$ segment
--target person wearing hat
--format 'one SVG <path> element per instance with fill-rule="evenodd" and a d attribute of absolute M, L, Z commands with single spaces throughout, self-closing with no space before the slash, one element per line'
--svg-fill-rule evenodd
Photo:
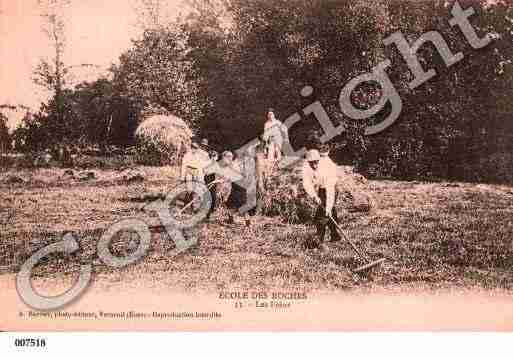
<path fill-rule="evenodd" d="M 200 149 L 201 153 L 206 157 L 209 157 L 209 152 L 211 148 L 209 145 L 209 143 L 208 139 L 204 138 L 203 138 L 200 143 L 201 144 Z"/>
<path fill-rule="evenodd" d="M 321 164 L 334 167 L 333 170 L 337 172 L 337 166 L 335 162 L 331 159 L 329 155 L 330 153 L 330 149 L 328 145 L 324 144 L 324 145 L 319 146 L 319 153 L 321 158 L 320 162 Z"/>
<path fill-rule="evenodd" d="M 329 157 L 330 149 L 329 145 L 325 144 L 322 144 L 318 146 L 318 148 L 321 158 L 324 158 Z"/>
<path fill-rule="evenodd" d="M 190 150 L 186 152 L 182 160 L 181 173 L 181 180 L 187 182 L 193 181 L 200 182 L 204 183 L 204 176 L 203 169 L 208 165 L 209 161 L 208 155 L 205 151 L 201 150 L 199 144 L 194 140 L 191 145 Z"/>
<path fill-rule="evenodd" d="M 303 186 L 308 196 L 313 199 L 318 206 L 314 219 L 319 239 L 319 241 L 309 242 L 309 248 L 320 247 L 324 239 L 327 226 L 330 230 L 331 241 L 335 242 L 341 239 L 340 235 L 337 231 L 337 227 L 333 221 L 338 222 L 338 217 L 335 205 L 337 195 L 336 191 L 337 177 L 337 165 L 328 158 L 329 162 L 322 158 L 318 150 L 313 149 L 307 152 L 302 174 Z"/>

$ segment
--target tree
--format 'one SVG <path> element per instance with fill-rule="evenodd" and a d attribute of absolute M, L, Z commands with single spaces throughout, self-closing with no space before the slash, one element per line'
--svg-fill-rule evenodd
<path fill-rule="evenodd" d="M 139 111 L 137 105 L 132 103 L 118 92 L 112 82 L 104 77 L 92 82 L 83 82 L 70 89 L 64 89 L 61 94 L 63 110 L 65 114 L 65 122 L 61 123 L 56 120 L 55 103 L 55 98 L 50 99 L 47 103 L 42 104 L 37 113 L 33 114 L 28 113 L 23 119 L 21 125 L 16 131 L 17 142 L 23 144 L 24 151 L 35 151 L 53 147 L 55 140 L 53 133 L 64 132 L 65 136 L 58 139 L 60 145 L 97 146 L 104 149 L 109 145 L 125 146 L 134 144 L 134 134 L 139 121 Z"/>
<path fill-rule="evenodd" d="M 101 78 L 92 82 L 84 82 L 75 86 L 69 100 L 72 103 L 73 111 L 79 120 L 76 126 L 80 129 L 81 137 L 77 138 L 77 142 L 92 144 L 97 144 L 103 147 L 110 145 L 126 146 L 134 143 L 134 134 L 139 122 L 139 111 L 137 105 L 129 101 L 126 97 L 122 96 L 111 81 L 105 78 Z"/>
<path fill-rule="evenodd" d="M 67 1 L 40 1 L 38 2 L 42 9 L 42 17 L 44 21 L 43 30 L 49 40 L 53 50 L 53 55 L 50 60 L 42 59 L 34 71 L 34 82 L 39 85 L 45 88 L 52 93 L 52 102 L 54 107 L 50 110 L 54 112 L 54 119 L 57 124 L 54 129 L 58 132 L 54 133 L 57 139 L 65 135 L 63 128 L 65 119 L 63 91 L 67 84 L 69 72 L 69 67 L 64 64 L 63 59 L 65 47 L 65 27 L 62 13 L 61 12 L 64 7 L 70 3 Z"/>
<path fill-rule="evenodd" d="M 195 80 L 190 78 L 191 68 L 190 64 L 186 57 L 183 34 L 174 26 L 157 28 L 145 30 L 141 39 L 133 41 L 132 48 L 121 55 L 119 61 L 119 65 L 112 67 L 114 85 L 119 91 L 122 96 L 142 110 L 148 106 L 155 105 L 164 109 L 174 115 L 187 120 L 193 126 L 199 110 L 196 100 L 198 97 L 196 93 Z"/>
<path fill-rule="evenodd" d="M 203 0 L 193 0 L 194 10 L 182 26 L 193 77 L 196 82 L 202 110 L 200 123 L 202 130 L 216 135 L 221 146 L 236 147 L 257 136 L 261 129 L 267 107 L 273 107 L 282 118 L 299 111 L 316 99 L 323 103 L 333 121 L 346 123 L 347 132 L 333 140 L 334 154 L 340 159 L 353 158 L 353 163 L 364 169 L 378 166 L 380 174 L 402 178 L 435 177 L 472 180 L 495 180 L 497 157 L 504 163 L 505 154 L 511 153 L 513 108 L 511 104 L 513 56 L 512 37 L 513 5 L 505 1 L 490 2 L 483 0 L 460 1 L 464 8 L 472 6 L 478 13 L 470 19 L 481 37 L 490 34 L 497 40 L 482 50 L 473 50 L 461 33 L 449 24 L 454 1 L 404 1 L 378 0 L 371 3 L 361 0 L 337 1 L 275 0 L 232 0 L 215 2 Z M 371 137 L 361 136 L 361 125 L 341 115 L 338 103 L 339 90 L 353 78 L 367 71 L 388 57 L 393 63 L 387 70 L 404 103 L 400 119 L 387 131 Z M 412 75 L 404 59 L 394 46 L 385 46 L 382 40 L 393 32 L 401 31 L 410 43 L 432 30 L 440 32 L 453 52 L 463 52 L 466 58 L 455 66 L 448 68 L 434 46 L 425 43 L 416 54 L 425 69 L 434 68 L 439 75 L 414 90 L 408 86 Z M 292 128 L 291 138 L 296 147 L 313 144 L 316 140 L 311 134 L 319 129 L 316 122 L 307 119 Z M 352 100 L 357 107 L 370 108 L 381 95 L 379 87 L 366 84 L 355 91 Z M 304 100 L 298 92 L 305 84 L 314 87 L 314 94 Z M 366 123 L 381 120 L 387 113 L 387 108 Z"/>
<path fill-rule="evenodd" d="M 344 82 L 355 75 L 368 70 L 379 58 L 379 50 L 376 46 L 385 30 L 386 22 L 382 14 L 383 7 L 378 1 L 372 4 L 362 1 L 331 2 L 298 0 L 287 1 L 235 0 L 220 2 L 212 7 L 210 1 L 196 0 L 196 8 L 183 27 L 187 35 L 188 57 L 192 63 L 193 75 L 198 82 L 199 91 L 205 102 L 202 124 L 220 137 L 218 142 L 238 146 L 258 135 L 262 129 L 268 107 L 273 107 L 282 119 L 305 107 L 316 99 L 321 99 L 331 109 L 335 107 L 340 89 Z M 310 126 L 300 125 L 293 129 L 297 147 L 307 143 L 314 122 L 310 121 Z M 306 84 L 316 88 L 313 98 L 304 99 L 298 94 Z"/>
<path fill-rule="evenodd" d="M 163 13 L 164 12 L 165 4 L 162 0 L 137 0 L 136 5 L 136 9 L 138 24 L 140 28 L 144 31 L 150 29 L 156 29 L 162 26 L 165 17 Z"/>
<path fill-rule="evenodd" d="M 11 145 L 11 140 L 7 125 L 7 118 L 1 111 L 0 114 L 0 155 L 6 152 L 10 149 Z"/>
<path fill-rule="evenodd" d="M 372 139 L 372 160 L 383 163 L 382 169 L 390 175 L 405 178 L 425 176 L 464 180 L 492 180 L 497 171 L 488 171 L 482 165 L 485 158 L 493 153 L 505 151 L 497 147 L 498 143 L 497 133 L 512 135 L 511 128 L 507 131 L 502 120 L 505 112 L 513 113 L 511 106 L 501 114 L 498 100 L 509 96 L 513 84 L 506 65 L 503 75 L 499 75 L 501 64 L 512 58 L 511 44 L 511 23 L 506 20 L 513 6 L 499 3 L 492 6 L 485 1 L 466 1 L 463 7 L 472 6 L 478 14 L 471 19 L 480 36 L 499 34 L 497 41 L 480 50 L 473 50 L 458 30 L 450 27 L 448 21 L 453 3 L 440 1 L 426 2 L 405 1 L 391 3 L 388 9 L 393 32 L 399 30 L 411 41 L 432 29 L 440 32 L 454 53 L 461 51 L 466 57 L 455 66 L 447 68 L 435 48 L 427 43 L 417 52 L 424 69 L 435 68 L 438 75 L 413 91 L 402 85 L 400 90 L 403 101 L 403 110 L 400 120 L 386 133 L 387 137 L 379 136 Z M 406 74 L 406 81 L 410 81 L 410 72 L 396 48 L 387 48 L 387 55 L 393 62 L 391 78 L 399 85 Z"/>
<path fill-rule="evenodd" d="M 73 113 L 69 111 L 72 105 L 66 102 L 70 97 L 70 88 L 72 81 L 72 69 L 75 67 L 90 67 L 95 65 L 88 64 L 70 65 L 65 64 L 63 60 L 66 46 L 65 19 L 64 15 L 67 7 L 71 2 L 71 0 L 38 0 L 42 12 L 41 16 L 43 20 L 43 31 L 46 35 L 49 41 L 53 53 L 50 59 L 41 59 L 33 74 L 33 81 L 50 92 L 51 96 L 49 103 L 42 107 L 41 115 L 45 114 L 46 117 L 41 120 L 47 122 L 40 128 L 45 128 L 52 132 L 45 134 L 50 136 L 51 141 L 38 141 L 42 143 L 46 142 L 48 146 L 54 147 L 55 153 L 60 142 L 70 141 L 80 135 L 80 126 L 76 127 L 76 118 L 73 118 Z"/>

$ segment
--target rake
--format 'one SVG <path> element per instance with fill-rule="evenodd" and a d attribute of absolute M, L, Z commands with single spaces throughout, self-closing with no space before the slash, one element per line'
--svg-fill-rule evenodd
<path fill-rule="evenodd" d="M 192 206 L 195 200 L 193 199 L 182 208 L 179 210 L 178 215 L 180 215 L 185 212 L 188 208 Z M 211 189 L 213 185 L 223 182 L 223 181 L 219 179 L 220 180 L 216 180 L 207 185 L 207 189 L 209 190 Z"/>
<path fill-rule="evenodd" d="M 192 200 L 179 210 L 178 211 L 175 215 L 179 216 L 181 215 L 189 208 L 194 204 L 195 200 L 196 199 L 192 199 Z M 157 232 L 162 231 L 165 227 L 164 225 L 160 224 L 158 225 L 153 225 L 149 226 L 151 231 Z M 207 185 L 207 189 L 209 190 L 213 187 L 212 186 L 223 181 L 221 180 L 216 180 Z"/>
<path fill-rule="evenodd" d="M 383 258 L 372 261 L 370 259 L 364 252 L 360 251 L 357 247 L 349 238 L 334 219 L 330 216 L 330 220 L 334 223 L 339 232 L 342 236 L 346 242 L 348 242 L 354 251 L 365 263 L 365 264 L 355 269 L 354 272 L 361 272 L 379 265 L 387 259 Z"/>

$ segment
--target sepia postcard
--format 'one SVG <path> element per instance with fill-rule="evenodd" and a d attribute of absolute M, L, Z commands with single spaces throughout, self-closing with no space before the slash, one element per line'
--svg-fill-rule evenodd
<path fill-rule="evenodd" d="M 513 328 L 513 2 L 501 0 L 0 0 L 0 331 L 174 331 L 476 331 L 511 332 Z M 18 340 L 15 346 L 44 346 L 42 341 Z"/>

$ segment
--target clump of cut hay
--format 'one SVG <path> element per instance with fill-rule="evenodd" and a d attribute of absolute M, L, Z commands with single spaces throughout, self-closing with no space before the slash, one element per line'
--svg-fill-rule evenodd
<path fill-rule="evenodd" d="M 338 202 L 339 202 L 342 209 L 348 212 L 370 212 L 375 206 L 368 186 L 368 182 L 366 178 L 360 174 L 354 172 L 353 168 L 340 166 L 338 170 L 338 175 L 337 190 L 339 194 Z"/>
<path fill-rule="evenodd" d="M 288 223 L 305 223 L 310 222 L 315 212 L 317 206 L 310 200 L 302 185 L 302 164 L 290 170 L 281 171 L 272 176 L 268 179 L 267 188 L 262 204 L 263 214 L 269 216 L 278 216 Z M 352 168 L 348 167 L 339 167 L 337 187 L 338 195 L 336 206 L 339 216 L 349 212 L 370 212 L 374 206 L 370 192 L 367 187 L 367 180 L 362 176 L 353 172 Z"/>
<path fill-rule="evenodd" d="M 189 144 L 190 145 L 193 132 L 184 120 L 172 115 L 154 115 L 145 119 L 137 129 L 136 131 L 138 162 L 150 165 L 162 165 L 177 164 L 181 155 Z"/>

